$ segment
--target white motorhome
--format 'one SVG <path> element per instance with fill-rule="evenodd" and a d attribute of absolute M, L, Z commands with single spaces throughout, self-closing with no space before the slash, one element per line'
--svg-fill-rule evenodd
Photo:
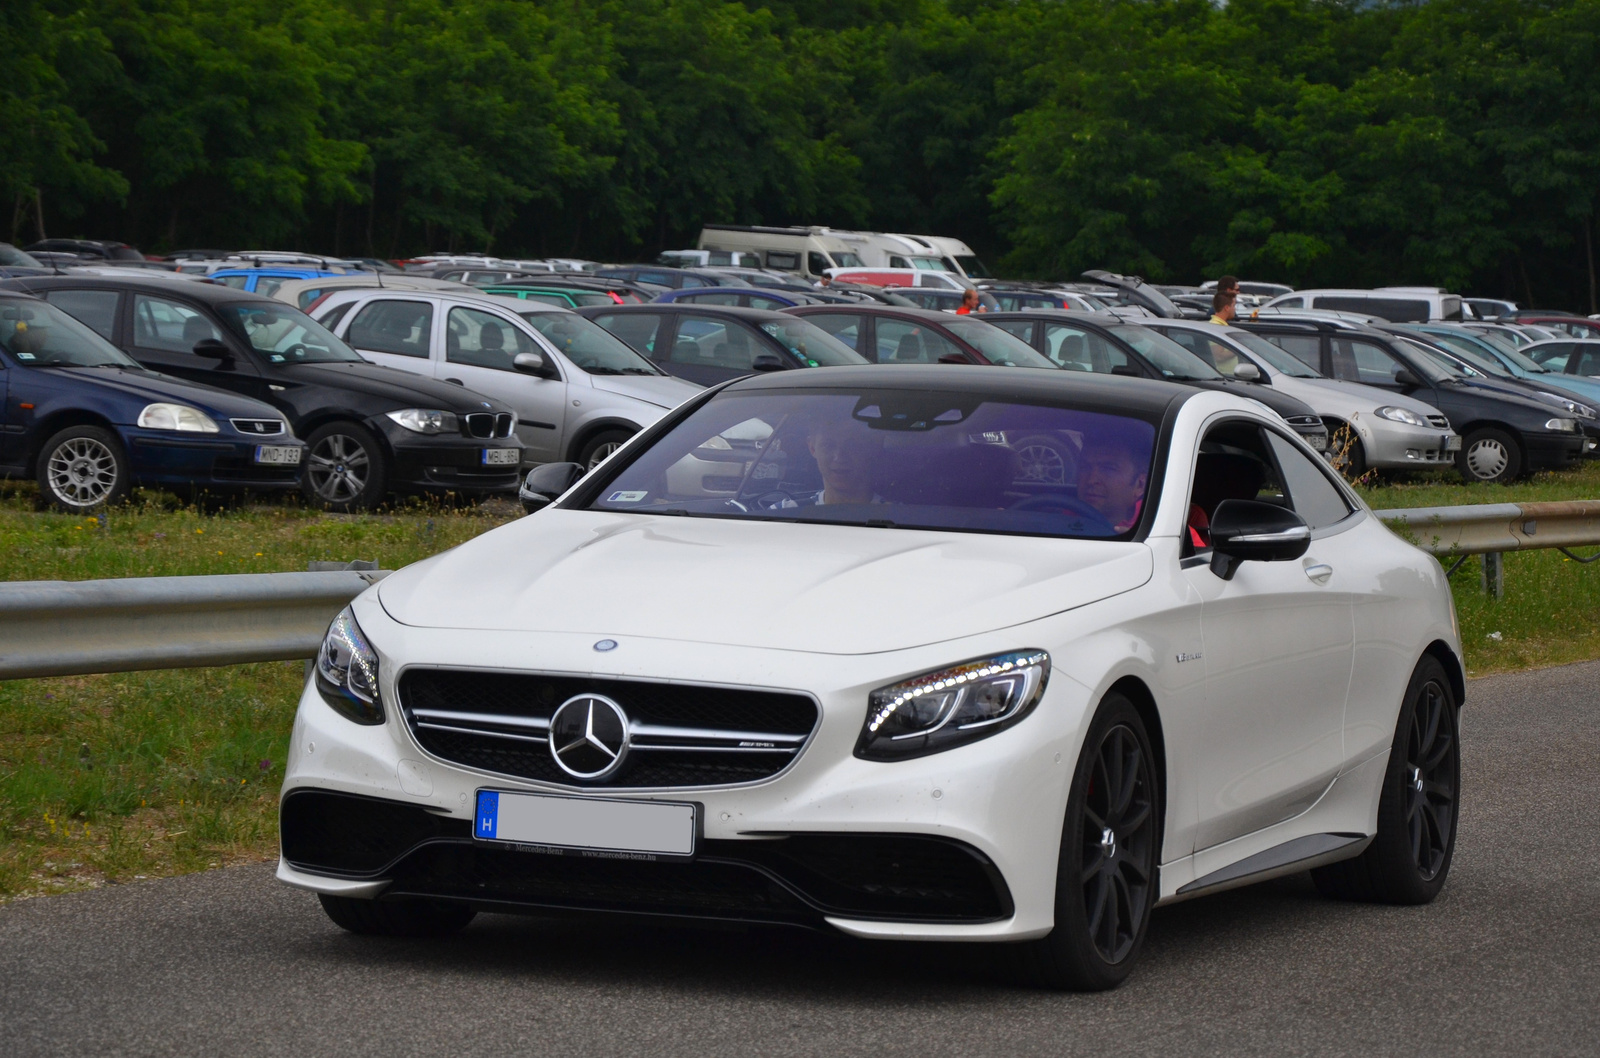
<path fill-rule="evenodd" d="M 755 253 L 759 255 L 766 268 L 799 274 L 813 281 L 820 279 L 831 268 L 858 267 L 863 264 L 856 247 L 828 227 L 768 227 L 707 224 L 703 228 L 696 247 L 701 250 Z"/>
<path fill-rule="evenodd" d="M 1372 289 L 1320 289 L 1298 290 L 1275 297 L 1260 307 L 1262 311 L 1311 309 L 1358 313 L 1396 323 L 1459 320 L 1463 318 L 1461 298 L 1438 287 L 1395 286 Z"/>
<path fill-rule="evenodd" d="M 901 234 L 896 237 L 920 241 L 955 264 L 954 270 L 971 279 L 993 279 L 993 275 L 970 247 L 961 240 L 953 237 L 943 236 Z"/>

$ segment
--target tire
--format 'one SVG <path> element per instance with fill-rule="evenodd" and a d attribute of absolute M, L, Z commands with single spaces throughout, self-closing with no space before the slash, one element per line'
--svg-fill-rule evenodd
<path fill-rule="evenodd" d="M 1320 892 L 1331 898 L 1416 906 L 1431 902 L 1443 888 L 1452 862 L 1459 810 L 1459 710 L 1442 664 L 1430 655 L 1419 662 L 1406 691 L 1380 795 L 1377 835 L 1360 857 L 1312 870 L 1313 879 Z"/>
<path fill-rule="evenodd" d="M 1501 430 L 1487 427 L 1475 430 L 1464 439 L 1456 460 L 1458 472 L 1469 483 L 1510 483 L 1521 475 L 1523 460 L 1519 444 L 1511 435 Z"/>
<path fill-rule="evenodd" d="M 36 470 L 41 502 L 69 514 L 83 514 L 124 500 L 129 492 L 131 476 L 128 457 L 114 432 L 101 427 L 84 425 L 67 428 L 50 437 L 40 449 Z"/>
<path fill-rule="evenodd" d="M 1019 968 L 1030 982 L 1049 988 L 1094 991 L 1116 988 L 1129 974 L 1140 956 L 1158 891 L 1161 792 L 1150 741 L 1140 716 L 1126 697 L 1113 692 L 1104 700 L 1092 724 L 1073 779 L 1063 831 L 1058 864 L 1054 930 L 1044 938 L 1018 945 Z"/>
<path fill-rule="evenodd" d="M 1368 465 L 1362 441 L 1356 431 L 1348 424 L 1340 423 L 1329 429 L 1329 449 L 1337 453 L 1340 445 L 1348 441 L 1348 448 L 1339 462 L 1334 465 L 1348 480 L 1357 480 L 1367 473 Z"/>
<path fill-rule="evenodd" d="M 307 438 L 307 463 L 302 473 L 301 490 L 310 504 L 329 510 L 343 513 L 372 509 L 385 497 L 388 487 L 388 461 L 382 446 L 372 433 L 356 423 L 341 421 L 323 425 L 312 431 Z"/>
<path fill-rule="evenodd" d="M 575 461 L 581 464 L 586 471 L 591 470 L 633 436 L 633 432 L 621 429 L 607 429 L 589 438 L 580 449 Z"/>
<path fill-rule="evenodd" d="M 1065 487 L 1077 478 L 1077 453 L 1056 439 L 1046 435 L 1029 435 L 1011 442 L 1010 446 L 1016 457 L 1016 484 L 1028 486 Z"/>
<path fill-rule="evenodd" d="M 350 932 L 363 935 L 406 937 L 432 937 L 448 935 L 464 928 L 475 916 L 476 912 L 467 905 L 453 902 L 416 899 L 371 900 L 318 894 L 324 913 L 337 925 Z"/>

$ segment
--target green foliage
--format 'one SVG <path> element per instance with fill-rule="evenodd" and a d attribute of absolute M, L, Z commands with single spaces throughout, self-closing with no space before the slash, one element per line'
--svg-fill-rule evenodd
<path fill-rule="evenodd" d="M 115 235 L 145 247 L 276 245 L 388 256 L 443 249 L 621 258 L 692 242 L 702 222 L 814 223 L 957 234 L 1020 274 L 1067 279 L 1095 265 L 1185 281 L 1225 271 L 1304 284 L 1426 283 L 1600 310 L 1594 246 L 1600 135 L 1600 0 L 1438 0 L 1377 4 L 1347 0 L 596 0 L 16 0 L 0 16 L 12 52 L 0 98 L 0 201 L 11 204 L 13 236 L 32 238 L 43 214 L 52 234 Z"/>

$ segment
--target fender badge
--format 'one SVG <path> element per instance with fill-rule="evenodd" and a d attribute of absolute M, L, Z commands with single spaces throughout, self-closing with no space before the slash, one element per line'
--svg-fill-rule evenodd
<path fill-rule="evenodd" d="M 1200 653 L 1178 653 L 1175 660 L 1179 663 L 1183 663 L 1195 660 L 1199 660 L 1204 656 Z"/>
<path fill-rule="evenodd" d="M 609 639 L 602 639 L 593 645 L 594 650 L 600 652 L 607 652 L 616 649 L 618 644 L 615 640 Z"/>

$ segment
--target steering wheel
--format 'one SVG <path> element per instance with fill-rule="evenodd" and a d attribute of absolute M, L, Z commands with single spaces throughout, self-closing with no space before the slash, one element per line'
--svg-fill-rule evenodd
<path fill-rule="evenodd" d="M 292 359 L 304 355 L 307 351 L 306 346 L 302 343 L 297 343 L 283 350 L 283 355 Z"/>
<path fill-rule="evenodd" d="M 1042 493 L 1025 498 L 1012 505 L 1009 509 L 1015 511 L 1029 511 L 1071 513 L 1086 518 L 1094 528 L 1104 527 L 1106 535 L 1115 535 L 1116 530 L 1103 514 L 1082 500 L 1060 493 Z"/>
<path fill-rule="evenodd" d="M 787 505 L 798 506 L 790 494 L 781 490 L 772 490 L 754 498 L 751 502 L 754 509 L 765 511 L 777 510 Z"/>

